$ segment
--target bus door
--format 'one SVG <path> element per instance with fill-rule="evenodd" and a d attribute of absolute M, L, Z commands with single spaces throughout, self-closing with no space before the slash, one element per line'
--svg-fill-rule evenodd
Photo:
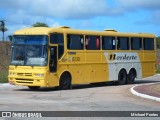
<path fill-rule="evenodd" d="M 57 53 L 58 49 L 57 51 L 57 46 L 50 46 L 50 53 L 49 51 L 50 55 L 49 54 L 50 58 L 49 63 L 49 68 L 50 72 L 57 72 Z"/>

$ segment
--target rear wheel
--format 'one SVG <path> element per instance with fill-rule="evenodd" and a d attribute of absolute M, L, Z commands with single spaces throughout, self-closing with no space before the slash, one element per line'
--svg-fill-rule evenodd
<path fill-rule="evenodd" d="M 30 88 L 32 90 L 37 90 L 41 87 L 39 86 L 28 86 L 28 88 Z"/>
<path fill-rule="evenodd" d="M 72 88 L 71 87 L 71 77 L 69 73 L 63 73 L 60 78 L 59 88 L 63 90 L 68 89 Z"/>
<path fill-rule="evenodd" d="M 132 70 L 129 71 L 127 82 L 129 84 L 133 84 L 135 80 L 136 76 L 136 71 L 132 69 Z"/>
<path fill-rule="evenodd" d="M 120 71 L 118 75 L 118 84 L 120 85 L 124 85 L 126 82 L 127 78 L 127 74 L 125 69 L 124 69 L 120 70 Z"/>

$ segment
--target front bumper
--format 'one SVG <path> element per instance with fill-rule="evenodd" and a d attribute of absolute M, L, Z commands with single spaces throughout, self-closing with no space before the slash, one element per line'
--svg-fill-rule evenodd
<path fill-rule="evenodd" d="M 8 79 L 9 79 L 9 83 L 13 85 L 17 85 L 28 86 L 47 86 L 44 78 L 39 79 L 41 78 L 35 78 L 31 77 L 29 78 L 23 77 L 9 76 Z"/>
<path fill-rule="evenodd" d="M 43 68 L 40 68 L 36 67 L 38 68 L 26 67 L 17 67 L 17 68 L 13 66 L 10 66 L 9 70 L 9 74 L 8 79 L 10 84 L 15 85 L 30 86 L 43 86 L 41 87 L 45 86 L 43 87 L 47 86 L 46 79 L 46 69 L 42 67 Z"/>

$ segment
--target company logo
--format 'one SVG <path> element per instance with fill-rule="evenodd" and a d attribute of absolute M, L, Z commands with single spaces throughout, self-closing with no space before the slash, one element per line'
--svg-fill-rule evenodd
<path fill-rule="evenodd" d="M 123 60 L 127 61 L 132 60 L 136 60 L 137 58 L 137 56 L 133 55 L 129 55 L 125 54 L 123 55 L 113 54 L 109 54 L 108 56 L 108 60 L 112 61 L 116 60 L 119 61 L 123 61 Z"/>
<path fill-rule="evenodd" d="M 2 117 L 11 117 L 11 112 L 2 112 Z"/>

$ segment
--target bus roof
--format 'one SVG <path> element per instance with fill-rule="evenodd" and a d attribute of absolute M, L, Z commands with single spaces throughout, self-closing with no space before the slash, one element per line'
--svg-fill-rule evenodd
<path fill-rule="evenodd" d="M 56 27 L 52 28 L 46 27 L 35 27 L 22 29 L 15 32 L 14 35 L 47 35 L 51 33 L 58 32 L 56 33 L 61 33 L 76 34 L 92 35 L 102 35 L 106 36 L 104 35 L 109 36 L 123 36 L 121 37 L 125 36 L 140 37 L 155 37 L 155 35 L 154 34 L 142 33 L 125 33 L 117 32 L 116 30 L 112 30 L 96 31 L 84 30 L 80 30 L 70 29 L 69 27 L 65 26 L 61 27 Z"/>

